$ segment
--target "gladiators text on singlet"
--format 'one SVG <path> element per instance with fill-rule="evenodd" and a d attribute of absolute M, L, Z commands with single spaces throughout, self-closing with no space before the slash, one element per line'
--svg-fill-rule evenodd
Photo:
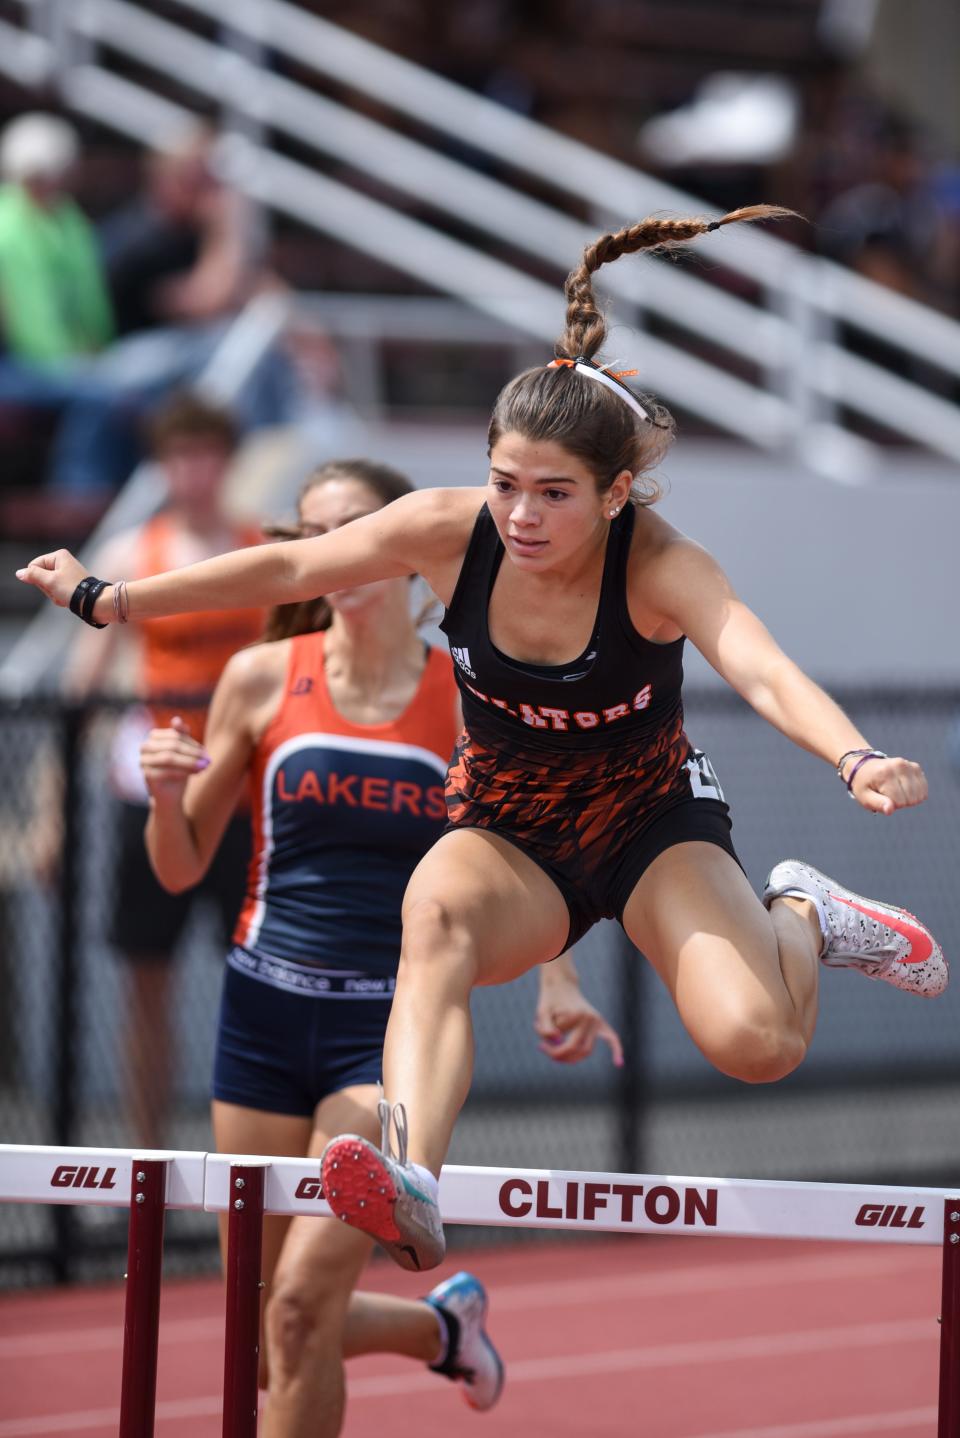
<path fill-rule="evenodd" d="M 486 504 L 480 509 L 454 594 L 441 626 L 448 638 L 462 697 L 467 730 L 478 741 L 560 753 L 625 745 L 633 748 L 655 732 L 680 728 L 683 640 L 661 645 L 645 640 L 634 628 L 627 608 L 627 565 L 635 519 L 634 507 L 628 506 L 610 527 L 597 612 L 591 637 L 582 655 L 563 665 L 547 666 L 519 662 L 500 652 L 489 637 L 488 604 L 505 552 Z"/>
<path fill-rule="evenodd" d="M 582 655 L 566 664 L 527 664 L 501 653 L 491 641 L 487 612 L 504 551 L 486 504 L 477 517 L 450 606 L 440 626 L 448 638 L 463 701 L 464 717 L 471 735 L 569 755 L 572 749 L 605 748 L 672 725 L 680 713 L 680 687 L 683 682 L 683 637 L 671 644 L 653 644 L 635 631 L 627 606 L 627 563 L 636 513 L 630 504 L 610 527 L 594 631 Z"/>
<path fill-rule="evenodd" d="M 567 944 L 573 944 L 599 917 L 618 917 L 641 874 L 663 849 L 686 839 L 716 843 L 733 855 L 727 807 L 708 756 L 693 750 L 683 730 L 681 694 L 683 640 L 657 645 L 636 633 L 627 604 L 627 565 L 636 514 L 630 505 L 610 526 L 596 618 L 588 646 L 578 658 L 557 667 L 517 662 L 495 649 L 488 631 L 488 604 L 504 551 L 486 505 L 479 512 L 455 591 L 442 626 L 449 639 L 464 708 L 465 730 L 457 742 L 446 785 L 448 820 L 452 829 L 484 829 L 521 849 L 555 881 L 571 914 Z"/>
<path fill-rule="evenodd" d="M 456 688 L 448 655 L 431 647 L 417 692 L 404 712 L 391 722 L 357 726 L 338 713 L 327 688 L 322 631 L 293 638 L 283 698 L 252 759 L 250 789 L 254 842 L 246 899 L 234 937 L 240 953 L 230 958 L 266 978 L 271 959 L 281 960 L 288 985 L 291 963 L 302 969 L 355 969 L 369 975 L 395 975 L 400 949 L 402 896 L 414 867 L 442 832 L 446 815 L 442 785 L 456 735 Z"/>

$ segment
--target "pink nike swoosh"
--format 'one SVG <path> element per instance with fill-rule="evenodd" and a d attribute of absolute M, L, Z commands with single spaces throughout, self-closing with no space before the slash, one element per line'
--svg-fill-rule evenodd
<path fill-rule="evenodd" d="M 906 964 L 918 964 L 926 962 L 933 952 L 933 939 L 918 923 L 914 926 L 910 924 L 902 917 L 896 918 L 835 894 L 831 894 L 832 898 L 891 928 L 910 943 L 910 952 L 908 956 L 898 961 Z"/>

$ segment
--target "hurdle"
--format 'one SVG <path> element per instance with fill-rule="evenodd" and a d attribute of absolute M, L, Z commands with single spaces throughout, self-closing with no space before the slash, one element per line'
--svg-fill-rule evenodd
<path fill-rule="evenodd" d="M 204 1204 L 206 1152 L 155 1151 L 140 1153 L 130 1149 L 0 1145 L 0 1202 L 18 1202 L 129 1207 L 129 1216 L 121 1379 L 119 1438 L 151 1438 L 154 1432 L 164 1223 L 167 1208 L 203 1210 Z"/>
<path fill-rule="evenodd" d="M 442 1170 L 439 1199 L 446 1223 L 525 1229 L 850 1241 L 942 1247 L 938 1438 L 960 1438 L 960 1195 L 942 1189 L 488 1167 L 454 1166 Z M 331 1216 L 323 1196 L 318 1160 L 241 1155 L 0 1145 L 0 1201 L 128 1206 L 130 1211 L 126 1284 L 119 1438 L 153 1438 L 164 1209 L 195 1209 L 228 1214 L 223 1423 L 223 1438 L 255 1438 L 257 1428 L 261 1235 L 264 1214 Z"/>

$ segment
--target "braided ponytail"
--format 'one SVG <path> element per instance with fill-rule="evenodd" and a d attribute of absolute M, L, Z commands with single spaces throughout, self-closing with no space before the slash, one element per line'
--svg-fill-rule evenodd
<path fill-rule="evenodd" d="M 487 433 L 490 450 L 505 433 L 516 433 L 532 441 L 551 441 L 582 460 L 593 473 L 599 494 L 605 494 L 618 474 L 626 470 L 635 477 L 631 498 L 636 505 L 654 503 L 661 491 L 649 473 L 662 461 L 676 429 L 671 414 L 652 397 L 642 396 L 642 416 L 637 415 L 634 395 L 628 390 L 628 403 L 616 393 L 620 378 L 605 370 L 602 385 L 569 362 L 559 367 L 536 367 L 517 376 L 499 393 Z M 582 359 L 596 371 L 603 368 L 594 361 L 607 335 L 607 321 L 594 295 L 592 277 L 601 267 L 628 253 L 664 251 L 730 224 L 795 216 L 793 211 L 778 206 L 758 205 L 736 209 L 713 221 L 702 218 L 649 218 L 615 232 L 602 235 L 585 249 L 582 261 L 568 276 L 563 289 L 567 303 L 564 331 L 554 345 L 555 358 L 568 362 Z"/>
<path fill-rule="evenodd" d="M 556 357 L 573 359 L 580 356 L 590 359 L 598 352 L 606 336 L 606 320 L 595 299 L 591 276 L 603 266 L 625 255 L 641 251 L 662 252 L 674 246 L 687 244 L 701 235 L 730 224 L 793 216 L 795 212 L 772 204 L 738 208 L 713 221 L 701 217 L 683 218 L 665 218 L 649 217 L 616 232 L 605 234 L 586 247 L 581 264 L 568 275 L 564 288 L 567 305 L 565 330 L 555 346 Z"/>

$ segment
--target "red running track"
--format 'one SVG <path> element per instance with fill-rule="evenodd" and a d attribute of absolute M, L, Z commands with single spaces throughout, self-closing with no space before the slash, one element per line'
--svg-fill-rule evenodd
<path fill-rule="evenodd" d="M 386 1356 L 354 1360 L 349 1367 L 350 1398 L 344 1438 L 414 1438 L 467 1430 L 480 1438 L 847 1438 L 856 1435 L 935 1438 L 941 1252 L 926 1248 L 724 1239 L 630 1238 L 459 1253 L 436 1276 L 467 1266 L 491 1289 L 491 1331 L 507 1363 L 507 1385 L 499 1407 L 486 1416 L 471 1413 L 452 1384 L 407 1361 Z M 123 1298 L 121 1286 L 23 1293 L 0 1299 L 0 1438 L 114 1437 L 117 1427 Z M 222 1289 L 216 1280 L 176 1281 L 163 1286 L 156 1438 L 219 1438 L 222 1370 Z M 383 1262 L 370 1268 L 362 1286 L 414 1296 L 429 1286 Z"/>

